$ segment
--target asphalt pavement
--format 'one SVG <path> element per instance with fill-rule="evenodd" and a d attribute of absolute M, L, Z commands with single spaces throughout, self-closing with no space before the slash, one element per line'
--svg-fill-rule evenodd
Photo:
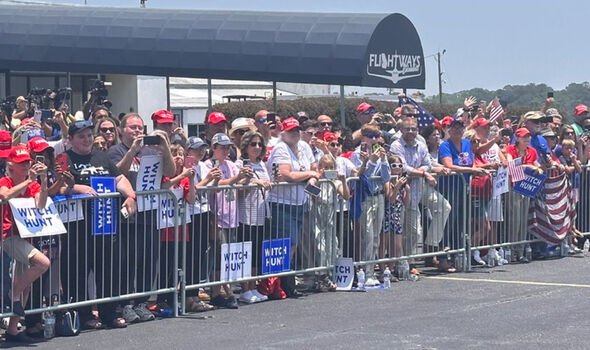
<path fill-rule="evenodd" d="M 590 291 L 590 259 L 579 256 L 490 268 L 479 268 L 470 273 L 440 274 L 424 274 L 418 282 L 394 282 L 391 289 L 362 292 L 339 292 L 311 294 L 299 299 L 290 299 L 243 306 L 236 310 L 217 310 L 204 314 L 194 314 L 174 319 L 165 319 L 130 326 L 121 330 L 105 330 L 85 332 L 78 337 L 59 338 L 30 346 L 41 349 L 308 349 L 470 349 L 590 349 L 590 342 L 587 337 L 590 322 L 586 313 L 590 305 L 588 298 Z M 12 347 L 7 342 L 2 347 Z"/>

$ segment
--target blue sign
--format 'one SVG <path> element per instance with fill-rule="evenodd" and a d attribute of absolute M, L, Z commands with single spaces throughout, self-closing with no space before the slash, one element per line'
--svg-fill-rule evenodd
<path fill-rule="evenodd" d="M 92 235 L 98 235 L 115 234 L 117 226 L 117 211 L 116 198 L 106 198 L 104 199 L 97 199 L 93 201 Z M 90 177 L 90 186 L 98 193 L 111 193 L 116 192 L 116 181 L 114 177 Z"/>
<path fill-rule="evenodd" d="M 514 187 L 514 191 L 528 197 L 534 197 L 542 188 L 547 177 L 546 175 L 537 173 L 531 169 L 525 167 L 524 172 L 526 176 L 525 179 L 516 183 Z"/>
<path fill-rule="evenodd" d="M 290 251 L 291 249 L 290 238 L 266 240 L 262 242 L 262 274 L 269 274 L 282 272 L 290 270 Z"/>

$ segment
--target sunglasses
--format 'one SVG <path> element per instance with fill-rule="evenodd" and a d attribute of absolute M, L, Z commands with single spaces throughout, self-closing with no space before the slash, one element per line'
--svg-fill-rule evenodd
<path fill-rule="evenodd" d="M 403 168 L 403 164 L 399 163 L 393 163 L 389 165 L 391 166 L 389 167 L 394 168 L 401 168 L 399 169 Z"/>
<path fill-rule="evenodd" d="M 340 147 L 341 145 L 337 142 L 330 142 L 329 145 L 331 147 Z"/>
<path fill-rule="evenodd" d="M 115 128 L 113 127 L 102 127 L 98 129 L 103 133 L 109 133 L 107 132 L 113 133 L 115 132 Z"/>
<path fill-rule="evenodd" d="M 249 130 L 246 129 L 240 129 L 235 132 L 242 136 Z"/>
<path fill-rule="evenodd" d="M 332 126 L 334 124 L 331 122 L 321 122 L 320 125 L 324 127 L 328 126 Z"/>
<path fill-rule="evenodd" d="M 368 138 L 375 139 L 380 137 L 381 135 L 378 133 L 368 133 L 364 135 L 362 135 Z"/>
<path fill-rule="evenodd" d="M 254 147 L 262 147 L 265 145 L 261 142 L 251 142 L 250 141 L 249 146 Z"/>

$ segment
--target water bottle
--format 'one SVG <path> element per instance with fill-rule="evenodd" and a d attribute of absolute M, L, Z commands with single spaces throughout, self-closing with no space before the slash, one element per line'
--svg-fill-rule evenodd
<path fill-rule="evenodd" d="M 43 323 L 43 328 L 44 338 L 46 339 L 50 339 L 55 337 L 55 323 L 56 321 L 54 313 L 50 311 L 46 311 L 42 313 Z M 43 297 L 43 301 L 42 302 L 43 308 L 47 307 L 45 297 Z"/>
<path fill-rule="evenodd" d="M 588 252 L 590 248 L 590 239 L 588 238 L 587 237 L 583 247 L 583 253 L 584 257 L 586 257 L 588 256 Z"/>
<path fill-rule="evenodd" d="M 459 252 L 455 258 L 455 267 L 457 271 L 463 271 L 464 267 L 464 254 Z"/>
<path fill-rule="evenodd" d="M 566 240 L 565 238 L 561 243 L 561 256 L 564 257 L 568 256 L 569 254 L 569 245 Z"/>
<path fill-rule="evenodd" d="M 532 261 L 532 249 L 530 245 L 528 243 L 525 248 L 525 256 L 526 258 L 529 262 Z"/>
<path fill-rule="evenodd" d="M 359 268 L 358 272 L 357 273 L 357 287 L 361 289 L 364 288 L 365 282 L 365 273 L 362 268 Z"/>
<path fill-rule="evenodd" d="M 488 251 L 486 262 L 489 268 L 490 267 L 494 267 L 496 262 L 495 249 L 493 248 L 489 248 Z"/>
<path fill-rule="evenodd" d="M 501 246 L 498 251 L 498 255 L 499 257 L 498 262 L 498 266 L 501 266 L 505 264 L 506 262 L 505 256 L 505 252 L 503 248 Z"/>
<path fill-rule="evenodd" d="M 402 276 L 401 280 L 402 280 L 406 281 L 410 279 L 409 272 L 410 270 L 409 263 L 407 260 L 402 263 Z"/>
<path fill-rule="evenodd" d="M 383 282 L 384 288 L 391 288 L 391 278 L 392 276 L 391 271 L 387 265 L 383 273 L 383 278 L 384 284 Z"/>
<path fill-rule="evenodd" d="M 511 250 L 508 246 L 504 252 L 504 257 L 506 261 L 506 264 L 509 264 L 511 261 L 512 256 L 511 255 Z"/>

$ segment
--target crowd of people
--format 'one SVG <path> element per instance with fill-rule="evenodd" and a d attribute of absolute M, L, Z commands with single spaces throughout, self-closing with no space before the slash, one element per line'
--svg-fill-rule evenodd
<path fill-rule="evenodd" d="M 448 273 L 455 272 L 461 263 L 453 253 L 465 247 L 465 234 L 469 232 L 472 247 L 530 239 L 527 229 L 528 198 L 511 190 L 503 196 L 491 196 L 490 184 L 497 170 L 518 159 L 523 167 L 539 174 L 566 173 L 573 191 L 580 189 L 582 166 L 589 160 L 590 114 L 586 105 L 575 105 L 573 124 L 567 124 L 549 97 L 541 110 L 528 112 L 520 118 L 490 117 L 491 108 L 469 97 L 455 115 L 438 118 L 426 124 L 419 121 L 423 110 L 415 104 L 404 104 L 390 111 L 378 111 L 366 101 L 356 107 L 356 117 L 361 127 L 354 131 L 339 124 L 329 115 L 311 116 L 302 111 L 290 117 L 260 109 L 255 115 L 230 118 L 218 111 L 206 116 L 206 133 L 188 137 L 170 110 L 156 110 L 150 118 L 157 142 L 145 144 L 145 117 L 132 112 L 115 118 L 107 106 L 97 106 L 84 118 L 78 120 L 65 111 L 53 110 L 47 119 L 27 116 L 27 100 L 19 97 L 17 107 L 0 130 L 0 198 L 2 202 L 3 283 L 4 287 L 3 305 L 11 305 L 12 315 L 5 334 L 6 340 L 26 342 L 44 335 L 41 314 L 26 315 L 23 310 L 41 308 L 44 299 L 75 302 L 174 287 L 176 240 L 186 245 L 183 279 L 187 286 L 222 280 L 218 258 L 224 243 L 252 242 L 252 275 L 261 279 L 239 284 L 239 297 L 233 296 L 237 286 L 222 284 L 209 289 L 197 288 L 187 290 L 186 312 L 205 312 L 217 307 L 238 308 L 239 302 L 249 304 L 267 300 L 300 296 L 301 285 L 309 284 L 318 291 L 335 291 L 336 285 L 328 272 L 314 273 L 301 280 L 294 275 L 267 279 L 260 272 L 263 240 L 289 238 L 291 270 L 329 266 L 336 256 L 349 257 L 362 264 L 366 288 L 383 284 L 383 269 L 391 267 L 395 278 L 402 278 L 405 270 L 417 277 L 423 265 Z M 48 196 L 98 195 L 90 182 L 90 177 L 113 177 L 125 215 L 116 235 L 91 235 L 91 219 L 66 222 L 67 233 L 54 240 L 20 238 L 7 200 L 19 197 L 33 197 L 38 208 L 45 207 Z M 172 190 L 187 209 L 187 227 L 157 229 L 157 209 L 138 211 L 137 178 L 143 156 L 159 156 L 162 162 L 161 188 Z M 152 320 L 175 302 L 171 293 L 162 293 L 155 299 L 148 296 L 77 308 L 84 329 L 122 328 L 131 323 Z M 510 256 L 498 249 L 472 250 L 474 263 L 481 265 L 530 261 L 526 245 L 514 245 Z M 579 251 L 585 241 L 576 225 L 572 225 L 566 238 L 570 253 Z M 91 217 L 91 205 L 84 206 L 84 217 Z M 25 317 L 26 330 L 19 332 L 19 322 Z"/>

